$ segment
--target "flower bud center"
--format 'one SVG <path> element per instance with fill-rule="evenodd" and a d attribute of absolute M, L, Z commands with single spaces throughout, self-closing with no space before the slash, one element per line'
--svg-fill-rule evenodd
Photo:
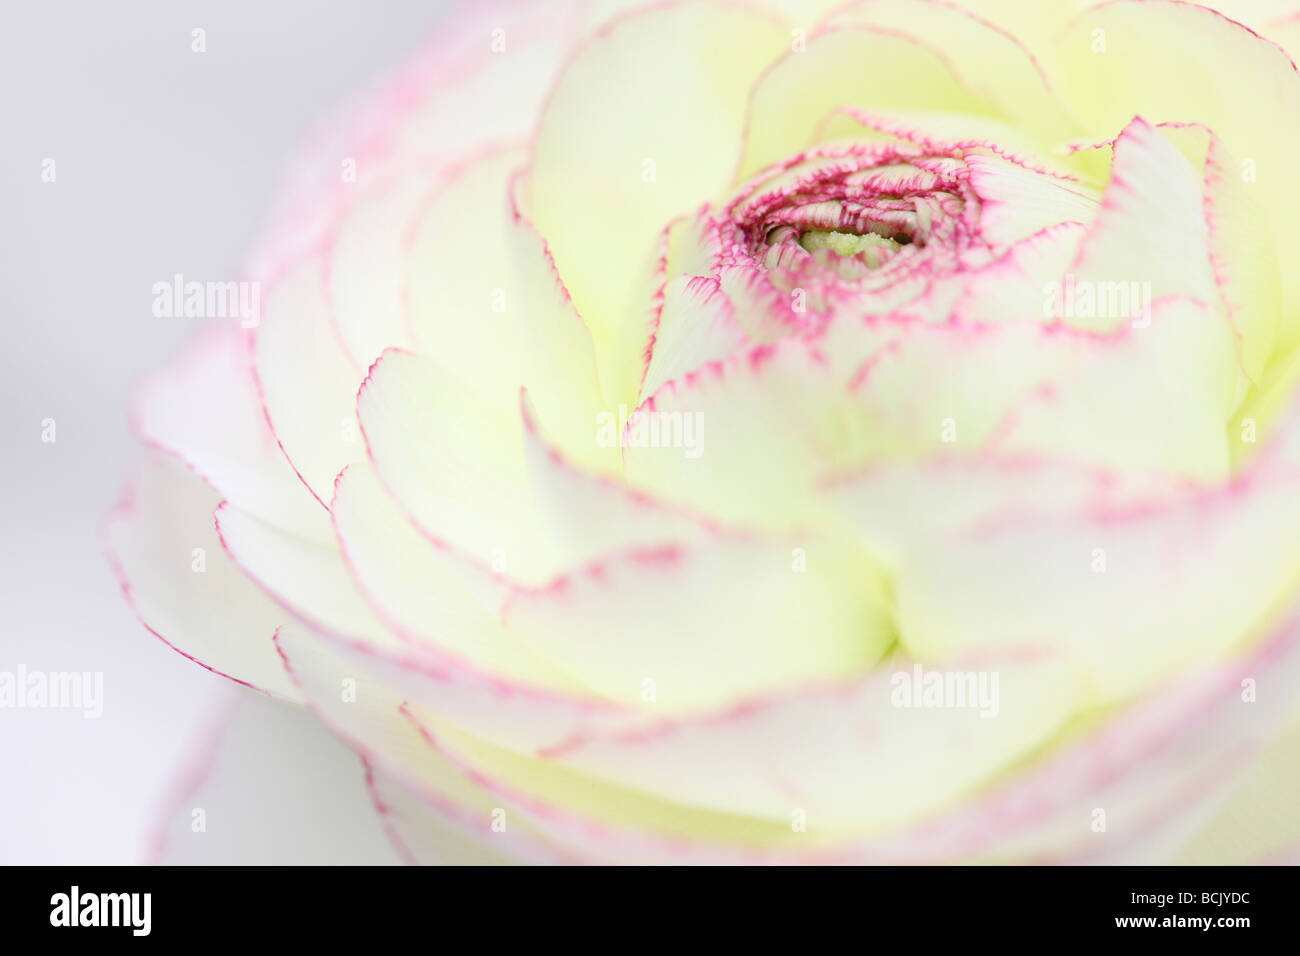
<path fill-rule="evenodd" d="M 881 248 L 893 252 L 898 250 L 905 243 L 873 232 L 861 233 L 846 232 L 835 230 L 821 230 L 811 229 L 803 232 L 797 241 L 807 251 L 811 253 L 825 247 L 841 257 L 852 257 L 870 250 Z"/>
<path fill-rule="evenodd" d="M 967 222 L 971 197 L 965 160 L 957 155 L 931 153 L 920 146 L 847 144 L 814 156 L 800 156 L 743 186 L 725 208 L 724 256 L 746 261 L 762 270 L 762 283 L 777 291 L 803 290 L 808 309 L 821 314 L 834 302 L 854 301 L 870 308 L 888 308 L 919 289 L 928 279 L 958 269 L 971 240 Z"/>

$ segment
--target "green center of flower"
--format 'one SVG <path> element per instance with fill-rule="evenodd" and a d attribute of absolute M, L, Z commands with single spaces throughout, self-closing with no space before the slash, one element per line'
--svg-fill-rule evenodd
<path fill-rule="evenodd" d="M 828 230 L 819 230 L 811 229 L 803 232 L 799 237 L 799 244 L 810 253 L 822 248 L 827 248 L 839 256 L 850 258 L 873 249 L 879 249 L 896 252 L 902 245 L 896 240 L 874 233 L 864 233 L 860 234 Z"/>

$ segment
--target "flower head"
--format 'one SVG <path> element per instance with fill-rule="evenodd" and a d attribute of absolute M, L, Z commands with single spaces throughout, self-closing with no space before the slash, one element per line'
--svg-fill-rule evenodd
<path fill-rule="evenodd" d="M 868 0 L 851 5 L 682 2 L 625 10 L 600 27 L 532 9 L 471 15 L 309 153 L 327 171 L 347 155 L 364 174 L 354 183 L 303 167 L 249 264 L 267 286 L 257 329 L 211 327 L 145 389 L 137 424 L 155 453 L 114 525 L 114 554 L 142 619 L 168 642 L 215 671 L 302 705 L 364 758 L 375 800 L 399 843 L 415 858 L 447 822 L 470 828 L 506 856 L 560 861 L 917 861 L 1220 858 L 1229 815 L 1188 845 L 1197 797 L 1222 796 L 1245 757 L 1279 737 L 1293 713 L 1300 656 L 1300 479 L 1294 387 L 1300 331 L 1300 278 L 1280 266 L 1297 255 L 1300 194 L 1289 180 L 1300 135 L 1300 76 L 1282 47 L 1293 20 L 1252 29 L 1207 8 L 1160 0 L 1101 4 Z M 1252 852 L 1297 836 L 1270 822 Z M 174 558 L 209 548 L 204 576 Z"/>

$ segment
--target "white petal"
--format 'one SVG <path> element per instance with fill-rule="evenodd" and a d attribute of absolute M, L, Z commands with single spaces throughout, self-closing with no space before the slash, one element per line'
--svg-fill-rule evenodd
<path fill-rule="evenodd" d="M 146 627 L 179 652 L 205 668 L 280 697 L 297 700 L 297 692 L 283 674 L 271 638 L 284 615 L 228 558 L 217 536 L 211 515 L 221 498 L 173 458 L 153 452 L 110 519 L 108 531 L 110 556 L 127 598 Z"/>
<path fill-rule="evenodd" d="M 366 788 L 364 767 L 357 755 L 339 743 L 306 710 L 244 692 L 233 703 L 220 729 L 193 754 L 190 770 L 173 799 L 159 832 L 158 861 L 168 865 L 342 865 L 359 866 L 392 865 L 402 861 L 389 843 Z"/>

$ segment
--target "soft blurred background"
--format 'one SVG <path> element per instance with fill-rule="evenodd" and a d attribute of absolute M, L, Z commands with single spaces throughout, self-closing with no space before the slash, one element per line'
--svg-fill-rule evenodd
<path fill-rule="evenodd" d="M 143 862 L 168 790 L 222 707 L 226 683 L 182 658 L 144 630 L 124 601 L 103 553 L 103 522 L 138 454 L 126 414 L 135 381 L 168 358 L 196 320 L 153 317 L 151 285 L 178 272 L 201 280 L 232 278 L 297 141 L 335 106 L 369 84 L 440 21 L 444 0 L 313 2 L 309 0 L 13 0 L 0 7 L 0 114 L 4 119 L 0 167 L 0 260 L 5 278 L 0 416 L 4 453 L 0 482 L 0 671 L 102 671 L 104 683 L 103 717 L 89 720 L 78 711 L 0 709 L 0 863 L 97 864 Z M 206 53 L 191 51 L 195 28 L 205 30 Z M 44 419 L 55 419 L 56 442 L 42 442 Z M 55 181 L 42 182 L 44 160 L 54 159 Z"/>

